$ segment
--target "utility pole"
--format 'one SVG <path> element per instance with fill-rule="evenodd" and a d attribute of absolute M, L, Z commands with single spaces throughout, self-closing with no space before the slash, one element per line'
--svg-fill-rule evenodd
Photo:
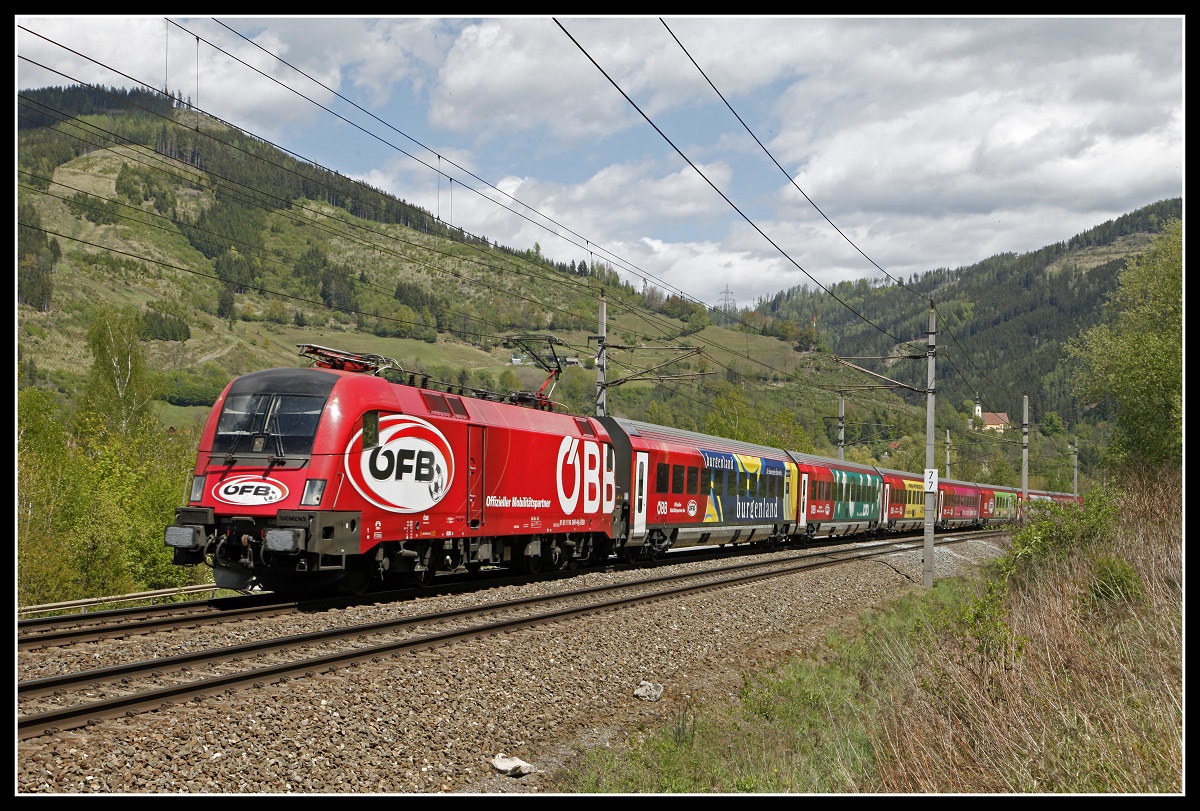
<path fill-rule="evenodd" d="M 843 453 L 844 447 L 844 427 L 845 423 L 844 406 L 844 396 L 840 396 L 839 401 L 838 434 L 838 457 L 839 461 L 844 459 Z"/>
<path fill-rule="evenodd" d="M 1077 498 L 1079 494 L 1078 475 L 1079 464 L 1078 455 L 1078 439 L 1075 437 L 1074 446 L 1074 456 L 1073 489 L 1073 493 Z"/>
<path fill-rule="evenodd" d="M 607 416 L 606 405 L 606 393 L 607 389 L 606 380 L 606 303 L 603 289 L 601 289 L 599 304 L 599 331 L 596 337 L 598 342 L 596 395 L 595 404 L 595 414 L 599 417 Z"/>
<path fill-rule="evenodd" d="M 951 462 L 951 449 L 950 432 L 948 428 L 946 431 L 946 462 L 945 473 L 946 479 L 951 479 L 951 470 L 950 466 Z"/>
<path fill-rule="evenodd" d="M 606 394 L 608 388 L 635 380 L 693 380 L 716 372 L 698 372 L 667 376 L 661 375 L 650 376 L 650 373 L 690 356 L 701 354 L 704 347 L 671 346 L 657 347 L 638 347 L 636 348 L 658 350 L 665 349 L 684 353 L 676 358 L 611 381 L 607 377 L 607 349 L 629 349 L 634 347 L 606 343 L 606 302 L 603 289 L 601 289 L 599 308 L 599 335 L 589 336 L 589 342 L 593 339 L 598 341 L 595 410 L 596 417 L 607 417 Z"/>
<path fill-rule="evenodd" d="M 1028 457 L 1029 435 L 1029 402 L 1028 397 L 1026 393 L 1023 397 L 1022 447 L 1022 496 L 1025 507 L 1022 516 L 1022 523 L 1027 513 L 1029 501 L 1028 478 Z"/>
<path fill-rule="evenodd" d="M 934 462 L 934 427 L 935 399 L 936 313 L 932 299 L 930 303 L 927 349 L 927 428 L 926 433 L 925 502 L 923 557 L 923 583 L 926 588 L 932 588 L 934 571 L 934 534 L 938 494 L 937 479 L 937 469 Z"/>

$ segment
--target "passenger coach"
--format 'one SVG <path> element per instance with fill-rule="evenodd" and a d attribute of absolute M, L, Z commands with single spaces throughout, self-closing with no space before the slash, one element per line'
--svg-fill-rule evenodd
<path fill-rule="evenodd" d="M 883 494 L 882 477 L 876 468 L 846 461 L 836 460 L 790 451 L 789 456 L 796 464 L 800 480 L 800 501 L 799 514 L 805 517 L 805 534 L 813 538 L 843 536 L 873 532 L 880 527 Z"/>
<path fill-rule="evenodd" d="M 628 494 L 628 530 L 624 556 L 631 559 L 656 557 L 669 549 L 711 544 L 763 543 L 767 545 L 785 542 L 796 527 L 795 501 L 796 468 L 786 451 L 618 417 L 599 417 L 616 449 L 616 479 Z"/>

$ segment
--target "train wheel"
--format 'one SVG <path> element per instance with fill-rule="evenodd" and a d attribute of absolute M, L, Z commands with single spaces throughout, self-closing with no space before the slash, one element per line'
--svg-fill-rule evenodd
<path fill-rule="evenodd" d="M 542 555 L 526 555 L 524 559 L 525 572 L 536 575 L 542 572 L 544 564 Z"/>
<path fill-rule="evenodd" d="M 412 571 L 406 574 L 406 578 L 410 586 L 414 588 L 422 588 L 430 586 L 433 583 L 436 571 L 432 566 L 426 568 Z"/>
<path fill-rule="evenodd" d="M 338 585 L 341 592 L 359 596 L 366 593 L 375 572 L 374 561 L 364 560 L 351 562 L 347 561 L 345 575 Z"/>

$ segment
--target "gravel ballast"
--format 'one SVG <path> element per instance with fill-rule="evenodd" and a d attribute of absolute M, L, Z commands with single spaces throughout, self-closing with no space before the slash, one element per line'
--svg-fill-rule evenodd
<path fill-rule="evenodd" d="M 553 624 L 276 684 L 20 742 L 16 754 L 16 793 L 392 794 L 411 793 L 538 793 L 546 777 L 580 749 L 623 745 L 639 727 L 658 728 L 690 703 L 734 700 L 743 675 L 812 649 L 831 630 L 856 624 L 860 615 L 922 585 L 923 553 L 919 550 L 665 600 L 617 612 L 603 612 Z M 296 633 L 376 618 L 389 611 L 426 612 L 482 601 L 516 598 L 533 590 L 560 590 L 642 577 L 646 574 L 592 573 L 573 579 L 326 614 L 298 615 L 272 622 L 271 634 Z M 935 549 L 935 578 L 966 574 L 1003 551 L 983 540 Z M 217 625 L 192 629 L 171 651 L 232 644 Z M 102 656 L 109 665 L 115 655 L 86 643 L 60 652 L 63 666 L 79 667 L 70 659 Z M 151 658 L 143 647 L 163 643 L 133 638 L 119 642 L 120 659 Z M 20 680 L 37 677 L 17 667 Z"/>

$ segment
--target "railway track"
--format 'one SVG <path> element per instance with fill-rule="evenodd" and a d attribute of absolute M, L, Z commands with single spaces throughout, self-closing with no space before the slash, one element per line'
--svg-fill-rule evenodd
<path fill-rule="evenodd" d="M 552 579 L 575 577 L 598 571 L 627 571 L 680 563 L 737 558 L 729 549 L 692 548 L 660 559 L 650 564 L 618 564 L 534 575 L 508 575 L 489 570 L 473 573 L 442 573 L 434 584 L 422 588 L 373 593 L 368 595 L 289 599 L 274 593 L 253 594 L 66 614 L 20 618 L 17 622 L 17 650 L 31 650 L 190 628 L 241 620 L 251 620 L 299 613 L 335 610 L 361 605 L 395 602 L 460 593 L 485 588 L 496 588 Z M 827 539 L 794 548 L 816 550 L 846 543 L 845 539 Z M 737 551 L 742 555 L 754 555 L 764 551 L 756 545 L 746 545 Z M 920 534 L 895 535 L 891 540 L 900 541 L 921 538 Z M 988 531 L 975 531 L 974 538 L 986 537 Z"/>
<path fill-rule="evenodd" d="M 556 594 L 491 602 L 458 609 L 327 628 L 319 631 L 260 639 L 219 648 L 184 653 L 25 680 L 18 683 L 18 738 L 22 740 L 250 687 L 259 688 L 297 678 L 313 677 L 403 654 L 426 651 L 470 639 L 480 639 L 537 625 L 552 625 L 582 614 L 618 610 L 707 589 L 729 588 L 749 582 L 908 551 L 921 547 L 918 540 L 893 540 L 828 550 L 813 550 L 701 572 L 662 575 L 614 585 L 568 590 Z M 266 607 L 246 607 L 245 614 L 223 613 L 211 620 L 231 623 L 231 629 L 256 620 L 255 612 L 299 610 L 282 604 Z M 983 533 L 938 538 L 939 547 L 984 538 Z M 138 634 L 170 632 L 165 621 L 150 629 L 129 617 Z M 40 648 L 30 645 L 21 651 L 21 656 L 54 655 L 45 639 Z M 184 616 L 173 620 L 186 625 L 197 620 Z"/>

